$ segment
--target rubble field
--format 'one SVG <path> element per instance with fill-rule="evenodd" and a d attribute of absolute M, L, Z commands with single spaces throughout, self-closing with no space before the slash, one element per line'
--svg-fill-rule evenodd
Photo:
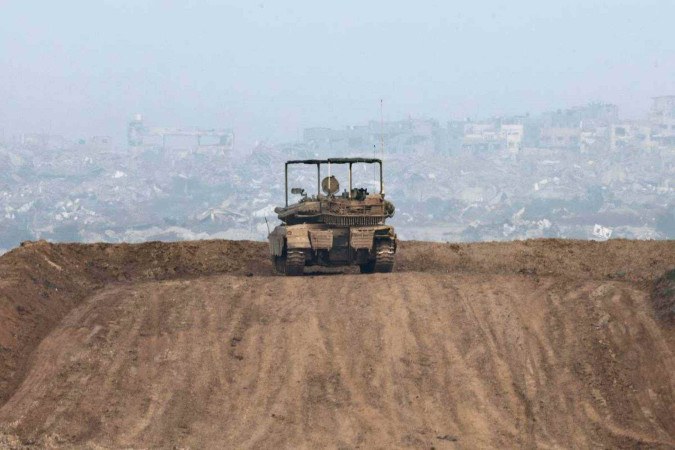
<path fill-rule="evenodd" d="M 674 448 L 675 440 L 675 241 L 610 240 L 602 242 L 545 239 L 497 243 L 451 244 L 404 241 L 400 245 L 394 274 L 361 275 L 348 270 L 340 276 L 311 270 L 303 277 L 273 276 L 266 243 L 222 240 L 168 243 L 120 244 L 54 244 L 30 241 L 0 257 L 0 448 L 217 448 L 467 448 L 522 447 L 585 448 Z"/>

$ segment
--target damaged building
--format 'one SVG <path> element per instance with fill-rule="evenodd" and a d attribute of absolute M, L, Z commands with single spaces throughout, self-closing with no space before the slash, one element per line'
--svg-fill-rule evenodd
<path fill-rule="evenodd" d="M 163 149 L 184 149 L 198 151 L 227 152 L 231 151 L 234 145 L 234 132 L 230 129 L 179 128 L 173 127 L 147 127 L 141 114 L 136 114 L 127 127 L 127 142 L 129 147 L 136 149 L 144 147 L 157 147 Z"/>
<path fill-rule="evenodd" d="M 301 141 L 275 145 L 259 143 L 247 149 L 234 149 L 234 133 L 226 129 L 149 127 L 138 115 L 128 125 L 128 146 L 118 146 L 107 135 L 75 140 L 27 132 L 0 145 L 0 249 L 10 249 L 24 240 L 45 239 L 60 241 L 134 241 L 215 238 L 264 239 L 275 218 L 273 211 L 284 195 L 282 164 L 285 160 L 377 152 L 381 156 L 383 142 L 388 197 L 398 206 L 392 222 L 401 238 L 451 241 L 504 240 L 543 237 L 592 239 L 637 238 L 652 239 L 675 238 L 675 187 L 674 96 L 655 97 L 650 114 L 638 121 L 621 120 L 614 105 L 597 104 L 540 114 L 473 120 L 439 122 L 431 119 L 370 122 L 341 129 L 327 127 L 306 129 Z M 363 182 L 370 188 L 370 176 L 365 172 Z M 302 174 L 290 181 L 303 183 Z"/>

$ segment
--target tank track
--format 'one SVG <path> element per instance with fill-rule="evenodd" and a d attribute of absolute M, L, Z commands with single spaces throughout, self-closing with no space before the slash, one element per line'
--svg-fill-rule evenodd
<path fill-rule="evenodd" d="M 395 250 L 393 242 L 389 240 L 379 240 L 376 244 L 376 254 L 374 268 L 374 272 L 379 273 L 388 273 L 393 271 L 394 261 Z"/>
<path fill-rule="evenodd" d="M 303 274 L 305 263 L 305 257 L 304 253 L 300 250 L 288 250 L 285 263 L 285 274 L 289 276 L 299 276 Z"/>
<path fill-rule="evenodd" d="M 360 265 L 360 273 L 388 273 L 393 271 L 394 261 L 395 250 L 393 242 L 389 240 L 378 240 L 375 245 L 375 259 Z"/>

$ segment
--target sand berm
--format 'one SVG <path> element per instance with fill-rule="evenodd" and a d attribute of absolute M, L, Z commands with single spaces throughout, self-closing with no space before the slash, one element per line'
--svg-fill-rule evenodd
<path fill-rule="evenodd" d="M 605 243 L 557 240 L 536 240 L 505 243 L 454 244 L 401 242 L 394 273 L 369 275 L 309 273 L 302 277 L 274 277 L 264 243 L 229 241 L 129 244 L 53 244 L 32 241 L 0 257 L 0 448 L 464 448 L 675 448 L 675 242 L 611 240 Z"/>

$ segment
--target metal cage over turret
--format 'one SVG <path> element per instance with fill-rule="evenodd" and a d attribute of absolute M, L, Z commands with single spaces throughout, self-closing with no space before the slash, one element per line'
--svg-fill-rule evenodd
<path fill-rule="evenodd" d="M 330 158 L 321 159 L 290 160 L 285 163 L 284 179 L 285 185 L 285 206 L 274 208 L 282 225 L 275 228 L 269 236 L 271 254 L 277 271 L 290 275 L 300 275 L 305 265 L 338 266 L 358 264 L 364 273 L 392 271 L 393 258 L 396 248 L 396 236 L 392 227 L 385 224 L 386 219 L 394 215 L 394 205 L 385 199 L 382 160 L 375 158 Z M 298 202 L 289 205 L 289 166 L 297 164 L 315 165 L 317 174 L 316 195 L 308 196 L 303 189 L 293 188 L 291 193 L 303 195 Z M 379 165 L 379 192 L 369 194 L 366 188 L 354 188 L 352 166 L 359 163 Z M 330 169 L 333 164 L 348 165 L 348 186 L 342 194 L 336 195 L 340 185 Z M 328 166 L 328 176 L 322 180 L 322 166 Z"/>
<path fill-rule="evenodd" d="M 331 158 L 322 160 L 317 159 L 295 160 L 290 160 L 285 163 L 285 203 L 288 207 L 288 166 L 297 164 L 316 165 L 317 169 L 317 195 L 321 195 L 321 165 L 342 164 L 349 164 L 348 190 L 351 199 L 352 185 L 352 166 L 356 163 L 362 163 L 371 164 L 375 163 L 379 165 L 379 176 L 380 194 L 384 195 L 383 171 L 382 160 L 375 158 Z"/>

